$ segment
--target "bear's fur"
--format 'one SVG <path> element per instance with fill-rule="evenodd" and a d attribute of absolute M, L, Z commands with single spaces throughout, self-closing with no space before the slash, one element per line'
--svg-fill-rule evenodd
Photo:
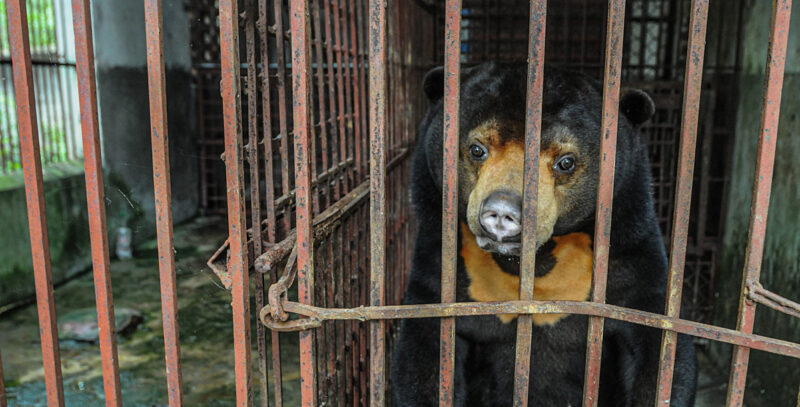
<path fill-rule="evenodd" d="M 601 83 L 580 74 L 545 66 L 536 239 L 535 299 L 585 300 L 589 298 L 600 148 L 602 91 Z M 459 166 L 459 232 L 457 288 L 457 301 L 497 301 L 518 299 L 519 245 L 487 241 L 476 217 L 482 199 L 495 190 L 510 190 L 521 195 L 526 95 L 526 65 L 487 63 L 462 69 L 461 86 Z M 646 150 L 636 128 L 654 113 L 653 101 L 642 91 L 623 88 L 620 101 L 607 293 L 607 303 L 655 313 L 664 313 L 667 260 L 651 197 L 651 179 Z M 411 272 L 403 303 L 408 304 L 440 303 L 442 207 L 443 73 L 440 67 L 428 73 L 423 84 L 431 105 L 419 129 L 412 167 L 412 197 L 418 224 Z M 455 406 L 510 406 L 513 393 L 516 326 L 516 315 L 461 317 L 456 319 Z M 534 315 L 530 400 L 530 406 L 581 406 L 585 365 L 588 317 L 579 315 L 543 315 Z M 605 321 L 599 406 L 654 406 L 662 332 L 655 329 L 609 319 Z M 394 404 L 398 406 L 437 406 L 439 357 L 439 319 L 432 318 L 403 320 L 393 357 L 391 374 Z M 696 361 L 691 338 L 679 334 L 671 406 L 693 406 L 696 383 Z M 556 163 L 566 155 L 573 157 L 575 165 L 571 173 L 556 172 Z M 484 145 L 488 153 L 478 161 L 469 155 L 473 144 Z"/>

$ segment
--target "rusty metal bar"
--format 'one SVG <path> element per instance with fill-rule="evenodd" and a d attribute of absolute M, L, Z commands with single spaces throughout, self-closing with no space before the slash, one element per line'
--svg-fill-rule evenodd
<path fill-rule="evenodd" d="M 665 314 L 670 317 L 679 317 L 682 293 L 687 241 L 691 208 L 692 187 L 694 175 L 696 144 L 702 83 L 706 33 L 708 13 L 708 0 L 693 0 L 691 12 L 684 84 L 680 148 L 675 195 L 675 201 L 670 249 L 668 288 L 665 309 Z M 663 331 L 662 336 L 656 406 L 670 405 L 677 340 L 677 333 L 670 331 Z"/>
<path fill-rule="evenodd" d="M 737 324 L 737 330 L 747 333 L 752 333 L 755 316 L 755 303 L 746 298 L 747 284 L 759 281 L 763 255 L 775 155 L 778 134 L 782 91 L 792 4 L 792 0 L 774 0 L 772 12 L 770 38 L 765 73 L 765 80 L 762 112 L 759 135 L 759 142 L 747 245 L 739 305 L 739 314 Z M 749 348 L 737 346 L 733 350 L 726 405 L 731 406 L 741 406 L 743 402 L 749 358 Z"/>
<path fill-rule="evenodd" d="M 274 0 L 273 4 L 275 40 L 276 48 L 277 76 L 277 90 L 280 136 L 281 176 L 282 194 L 285 195 L 290 191 L 289 168 L 289 138 L 287 110 L 286 83 L 285 32 L 283 25 L 283 4 L 284 0 Z M 283 215 L 283 221 L 284 233 L 288 232 L 291 228 L 291 208 L 285 207 Z"/>
<path fill-rule="evenodd" d="M 608 0 L 608 23 L 606 37 L 606 51 L 603 89 L 602 132 L 596 214 L 595 221 L 592 294 L 591 301 L 599 303 L 605 303 L 611 227 L 613 188 L 615 163 L 621 67 L 625 11 L 625 0 Z M 589 319 L 583 407 L 596 407 L 598 400 L 599 382 L 603 337 L 603 329 L 604 319 L 594 316 Z"/>
<path fill-rule="evenodd" d="M 458 194 L 458 153 L 460 94 L 461 0 L 447 0 L 445 21 L 444 92 L 444 101 L 443 180 L 442 214 L 441 303 L 453 303 L 456 299 L 457 241 Z M 440 321 L 440 361 L 439 384 L 439 405 L 443 407 L 452 405 L 455 390 L 454 383 L 455 345 L 455 318 L 445 318 Z"/>
<path fill-rule="evenodd" d="M 259 18 L 256 23 L 259 31 L 259 36 L 262 66 L 261 79 L 262 110 L 263 124 L 261 145 L 264 144 L 264 171 L 265 189 L 264 196 L 266 215 L 266 231 L 268 243 L 275 243 L 277 236 L 277 231 L 273 169 L 272 125 L 270 86 L 268 37 L 269 31 L 267 24 L 268 16 L 267 5 L 266 1 L 259 1 L 258 6 Z M 282 386 L 280 340 L 280 334 L 276 331 L 270 331 L 273 386 L 274 399 L 276 407 L 282 407 Z M 263 307 L 265 299 L 263 290 L 256 292 L 256 305 L 259 309 Z M 269 276 L 273 282 L 278 280 L 277 269 Z M 264 277 L 256 277 L 257 281 Z"/>
<path fill-rule="evenodd" d="M 308 34 L 308 3 L 304 0 L 292 0 L 290 10 L 292 58 L 293 109 L 295 169 L 297 246 L 298 250 L 297 261 L 298 277 L 299 281 L 298 294 L 299 301 L 306 304 L 312 304 L 314 299 L 314 271 L 313 254 L 312 209 L 310 200 L 311 190 L 310 141 L 313 136 L 309 128 L 309 119 L 310 115 L 309 102 L 310 91 L 307 74 L 310 70 Z M 300 334 L 301 380 L 302 404 L 309 407 L 317 405 L 317 395 L 314 338 L 314 332 L 305 332 Z"/>
<path fill-rule="evenodd" d="M 795 302 L 770 291 L 765 289 L 758 281 L 754 281 L 747 284 L 747 290 L 746 292 L 748 299 L 755 302 L 800 319 L 800 303 Z"/>
<path fill-rule="evenodd" d="M 80 103 L 80 118 L 83 140 L 84 166 L 95 290 L 104 386 L 106 406 L 122 406 L 115 327 L 114 308 L 111 283 L 111 276 L 106 223 L 101 151 L 98 122 L 94 52 L 93 48 L 90 0 L 72 0 L 76 63 Z"/>
<path fill-rule="evenodd" d="M 1 353 L 0 356 L 0 407 L 7 407 L 7 400 L 5 387 L 4 382 L 4 380 L 2 358 Z"/>
<path fill-rule="evenodd" d="M 32 259 L 33 265 L 46 391 L 49 406 L 64 406 L 64 398 L 53 289 L 41 162 L 33 82 L 25 0 L 11 0 L 6 3 L 10 48 L 17 110 L 20 152 L 24 176 Z"/>
<path fill-rule="evenodd" d="M 168 396 L 170 407 L 177 407 L 183 404 L 179 333 L 177 316 L 178 312 L 172 217 L 168 127 L 167 122 L 165 66 L 163 61 L 162 0 L 144 0 L 145 16 L 151 132 L 154 190 L 159 261 L 160 284 Z"/>
<path fill-rule="evenodd" d="M 273 329 L 284 331 L 296 331 L 314 329 L 324 321 L 337 320 L 351 320 L 368 321 L 382 319 L 432 318 L 509 314 L 571 314 L 586 315 L 614 319 L 663 330 L 675 331 L 679 333 L 800 359 L 800 344 L 768 337 L 662 315 L 603 303 L 596 303 L 581 301 L 540 301 L 534 300 L 479 303 L 471 302 L 440 304 L 381 306 L 360 307 L 345 309 L 334 309 L 311 306 L 295 302 L 282 302 L 282 309 L 288 312 L 305 318 L 282 321 L 273 319 L 270 308 L 262 309 L 259 316 L 261 322 Z"/>
<path fill-rule="evenodd" d="M 385 291 L 386 243 L 386 172 L 385 168 L 386 158 L 386 128 L 387 124 L 386 111 L 386 1 L 371 0 L 369 12 L 369 113 L 371 121 L 370 132 L 370 305 L 379 306 L 384 305 Z M 383 406 L 385 402 L 385 321 L 375 321 L 370 324 L 370 405 L 376 407 Z"/>
<path fill-rule="evenodd" d="M 536 225 L 538 193 L 539 162 L 543 93 L 543 77 L 546 30 L 546 0 L 532 0 L 530 4 L 529 17 L 528 82 L 525 125 L 526 129 L 523 205 L 523 224 L 519 295 L 520 300 L 527 301 L 533 300 L 536 247 Z M 526 407 L 528 402 L 532 333 L 532 315 L 521 315 L 518 319 L 517 326 L 513 406 Z"/>
<path fill-rule="evenodd" d="M 240 116 L 241 112 L 240 85 L 238 0 L 219 0 L 219 11 L 221 67 L 221 88 L 223 108 L 228 215 L 228 224 L 230 248 L 230 257 L 227 264 L 228 272 L 232 279 L 233 334 L 234 338 L 236 406 L 247 407 L 251 405 L 250 371 L 251 367 L 250 342 L 249 276 L 247 239 L 246 232 L 242 140 Z"/>
<path fill-rule="evenodd" d="M 247 0 L 244 5 L 245 9 L 244 15 L 247 67 L 246 71 L 248 125 L 248 139 L 245 148 L 250 174 L 250 207 L 252 231 L 254 235 L 252 239 L 252 253 L 255 258 L 262 253 L 262 239 L 254 237 L 261 234 L 260 227 L 262 222 L 260 194 L 259 169 L 258 108 L 258 83 L 257 72 L 258 68 L 256 48 L 256 26 L 257 12 L 255 0 Z M 260 399 L 262 406 L 268 407 L 269 403 L 267 353 L 266 346 L 266 333 L 264 328 L 256 325 L 256 338 L 257 344 Z M 258 273 L 255 277 L 255 296 L 256 309 L 260 309 L 264 303 L 264 276 Z M 268 66 L 268 60 L 263 66 Z"/>

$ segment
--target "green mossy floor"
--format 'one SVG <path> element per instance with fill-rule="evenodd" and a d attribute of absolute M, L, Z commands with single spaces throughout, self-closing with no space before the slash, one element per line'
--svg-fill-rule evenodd
<path fill-rule="evenodd" d="M 234 361 L 230 295 L 204 263 L 226 238 L 226 220 L 217 218 L 205 218 L 177 227 L 175 233 L 176 270 L 178 282 L 179 322 L 184 393 L 184 406 L 227 406 L 235 404 L 233 359 Z M 144 314 L 144 321 L 132 335 L 117 337 L 123 402 L 127 406 L 167 406 L 167 397 L 156 242 L 152 240 L 138 247 L 134 259 L 126 261 L 112 260 L 112 281 L 115 306 L 137 309 Z M 0 315 L 0 346 L 9 406 L 43 406 L 46 402 L 36 307 L 32 304 Z M 62 340 L 60 344 L 66 406 L 102 406 L 104 402 L 99 346 Z M 55 289 L 56 309 L 58 315 L 94 306 L 95 298 L 92 274 L 88 272 Z M 299 360 L 296 334 L 281 334 L 282 347 L 284 406 L 299 405 Z M 253 344 L 253 371 L 256 373 L 257 351 Z M 254 398 L 259 399 L 258 391 L 254 389 Z M 256 312 L 252 313 L 254 327 Z"/>

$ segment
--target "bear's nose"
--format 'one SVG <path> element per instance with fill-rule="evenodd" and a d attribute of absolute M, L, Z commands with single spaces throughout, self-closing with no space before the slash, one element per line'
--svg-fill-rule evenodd
<path fill-rule="evenodd" d="M 521 235 L 521 198 L 517 194 L 505 191 L 497 191 L 490 194 L 488 198 L 483 203 L 479 217 L 480 223 L 485 231 L 491 235 L 498 242 L 510 240 Z"/>

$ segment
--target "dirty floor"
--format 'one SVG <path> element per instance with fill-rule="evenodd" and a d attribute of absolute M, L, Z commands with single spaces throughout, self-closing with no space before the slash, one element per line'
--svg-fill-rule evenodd
<path fill-rule="evenodd" d="M 175 228 L 179 317 L 184 393 L 184 404 L 188 406 L 234 406 L 234 385 L 231 310 L 229 295 L 204 263 L 226 238 L 225 221 L 217 218 L 201 218 Z M 119 336 L 118 343 L 122 396 L 126 406 L 167 406 L 156 241 L 138 245 L 134 260 L 112 261 L 112 280 L 115 305 L 120 308 L 128 308 L 140 312 L 144 321 L 131 333 Z M 35 304 L 30 304 L 0 315 L 0 345 L 9 406 L 43 406 L 46 402 Z M 95 344 L 63 339 L 60 344 L 67 406 L 103 406 L 103 391 L 99 347 Z M 57 315 L 64 316 L 95 307 L 92 274 L 87 273 L 57 288 L 55 292 Z M 297 334 L 282 334 L 283 397 L 285 406 L 300 406 Z M 724 406 L 725 396 L 725 381 L 701 372 L 697 406 Z M 254 372 L 256 371 L 257 351 L 253 348 Z M 260 397 L 259 391 L 253 391 L 256 402 Z"/>

